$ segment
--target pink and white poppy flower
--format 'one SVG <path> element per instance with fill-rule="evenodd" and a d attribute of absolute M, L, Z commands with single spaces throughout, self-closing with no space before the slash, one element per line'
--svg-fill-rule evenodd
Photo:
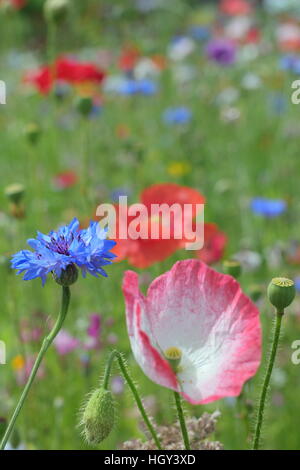
<path fill-rule="evenodd" d="M 140 291 L 138 285 L 138 275 L 132 271 L 127 271 L 124 276 L 123 289 L 126 305 L 127 326 L 133 353 L 136 360 L 146 375 L 156 383 L 181 393 L 186 400 L 193 404 L 205 404 L 229 396 L 236 396 L 240 394 L 243 384 L 256 373 L 261 358 L 261 332 L 258 309 L 242 291 L 237 281 L 230 276 L 215 271 L 199 260 L 192 259 L 177 262 L 172 269 L 155 279 L 151 284 L 145 297 Z"/>

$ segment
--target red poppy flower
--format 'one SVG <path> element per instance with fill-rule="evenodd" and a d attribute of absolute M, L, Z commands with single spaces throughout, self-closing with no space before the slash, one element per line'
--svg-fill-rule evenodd
<path fill-rule="evenodd" d="M 225 248 L 227 243 L 227 237 L 225 233 L 219 230 L 218 226 L 213 223 L 204 223 L 203 231 L 204 241 L 204 246 L 199 251 L 195 251 L 196 257 L 203 261 L 207 264 L 212 264 L 218 261 L 223 257 Z M 195 243 L 197 239 L 184 239 L 181 243 L 181 248 L 184 248 L 187 243 Z M 193 231 L 192 234 L 195 234 L 196 229 L 195 220 L 192 227 Z"/>
<path fill-rule="evenodd" d="M 51 66 L 47 65 L 43 66 L 36 70 L 27 72 L 23 80 L 36 86 L 40 93 L 47 94 L 51 89 L 55 81 L 59 80 L 67 82 L 71 84 L 77 84 L 85 82 L 95 82 L 99 83 L 102 82 L 105 76 L 104 72 L 93 64 L 79 62 L 75 59 L 71 59 L 66 57 L 61 57 Z"/>
<path fill-rule="evenodd" d="M 17 10 L 21 9 L 26 5 L 27 1 L 28 0 L 10 0 L 11 5 Z"/>
<path fill-rule="evenodd" d="M 126 258 L 130 264 L 138 268 L 146 268 L 157 262 L 164 260 L 177 250 L 182 248 L 183 238 L 177 238 L 175 230 L 178 224 L 182 224 L 182 219 L 178 221 L 176 213 L 172 214 L 165 220 L 160 213 L 155 213 L 152 206 L 155 204 L 159 205 L 166 204 L 169 208 L 174 204 L 179 204 L 183 209 L 183 205 L 190 204 L 192 209 L 189 215 L 192 220 L 196 215 L 198 207 L 195 205 L 204 204 L 205 198 L 197 191 L 191 188 L 171 183 L 159 184 L 151 186 L 142 192 L 141 197 L 141 203 L 145 210 L 144 215 L 141 215 L 137 212 L 140 222 L 136 230 L 141 232 L 141 225 L 147 228 L 146 238 L 133 239 L 130 235 L 130 227 L 136 216 L 129 215 L 132 208 L 127 207 L 127 212 L 120 206 L 116 206 L 116 223 L 117 221 L 116 234 L 114 252 L 117 256 L 117 262 Z M 183 217 L 181 210 L 178 217 Z M 122 233 L 128 236 L 125 240 Z M 165 237 L 165 231 L 170 235 Z M 154 232 L 157 238 L 152 237 Z"/>
<path fill-rule="evenodd" d="M 288 52 L 286 53 L 293 52 L 299 52 L 300 50 L 300 38 L 295 38 L 293 39 L 283 40 L 279 42 L 279 47 L 282 52 Z"/>
<path fill-rule="evenodd" d="M 245 43 L 250 44 L 254 44 L 259 42 L 261 38 L 261 32 L 256 28 L 251 28 L 247 33 L 245 40 Z"/>
<path fill-rule="evenodd" d="M 193 204 L 193 209 L 192 213 L 194 218 L 196 215 L 197 209 L 196 205 L 203 204 L 205 203 L 205 199 L 203 195 L 196 190 L 192 188 L 186 186 L 182 186 L 175 183 L 162 183 L 158 184 L 155 184 L 147 188 L 142 192 L 141 197 L 141 202 L 150 210 L 152 204 L 161 204 L 165 203 L 171 206 L 176 203 L 180 204 L 182 206 L 186 204 Z"/>
<path fill-rule="evenodd" d="M 244 15 L 246 15 L 250 13 L 252 9 L 251 5 L 246 1 L 244 0 L 222 0 L 220 5 L 220 9 L 222 13 L 233 16 Z"/>
<path fill-rule="evenodd" d="M 116 244 L 112 251 L 117 257 L 116 261 L 127 259 L 130 264 L 138 268 L 146 268 L 157 262 L 164 260 L 181 247 L 182 241 L 173 238 L 167 239 L 162 239 L 162 219 L 157 220 L 147 216 L 140 218 L 141 223 L 137 228 L 138 231 L 143 223 L 148 228 L 147 233 L 147 238 L 143 238 L 133 239 L 130 235 L 130 229 L 131 223 L 135 220 L 135 216 L 130 215 L 130 207 L 116 206 L 116 237 L 114 237 Z M 159 237 L 158 239 L 151 239 L 150 226 L 151 221 L 151 228 L 156 227 Z M 123 237 L 125 233 L 126 238 Z"/>
<path fill-rule="evenodd" d="M 212 264 L 220 260 L 223 256 L 224 252 L 227 242 L 227 237 L 225 233 L 219 230 L 218 225 L 211 223 L 204 223 L 204 245 L 202 249 L 196 252 L 196 256 L 207 264 Z"/>
<path fill-rule="evenodd" d="M 130 46 L 132 47 L 127 47 L 123 49 L 120 56 L 118 61 L 118 65 L 121 70 L 125 72 L 132 71 L 135 66 L 137 61 L 140 56 L 139 50 L 137 48 Z"/>
<path fill-rule="evenodd" d="M 55 66 L 57 78 L 71 83 L 79 83 L 87 81 L 96 82 L 102 82 L 105 76 L 104 72 L 91 63 L 81 63 L 74 59 L 63 57 L 58 59 Z"/>
<path fill-rule="evenodd" d="M 53 181 L 56 188 L 59 189 L 65 189 L 70 187 L 76 184 L 78 180 L 77 174 L 74 171 L 70 170 L 71 171 L 66 171 L 58 174 L 55 176 Z"/>

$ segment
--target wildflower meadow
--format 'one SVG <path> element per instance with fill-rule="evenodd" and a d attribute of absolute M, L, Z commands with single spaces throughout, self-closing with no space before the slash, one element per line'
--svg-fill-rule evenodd
<path fill-rule="evenodd" d="M 0 450 L 73 450 L 115 451 L 119 457 L 134 451 L 267 450 L 299 450 L 300 322 L 300 217 L 299 164 L 300 122 L 300 4 L 298 0 L 112 0 L 0 0 L 0 136 L 1 180 L 0 203 L 0 298 Z"/>

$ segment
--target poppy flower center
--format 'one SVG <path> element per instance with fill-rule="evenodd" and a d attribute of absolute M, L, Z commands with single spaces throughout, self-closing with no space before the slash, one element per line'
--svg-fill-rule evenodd
<path fill-rule="evenodd" d="M 182 356 L 182 352 L 179 348 L 175 347 L 170 347 L 164 351 L 164 355 L 171 367 L 175 373 L 178 372 L 178 367 L 180 363 Z"/>

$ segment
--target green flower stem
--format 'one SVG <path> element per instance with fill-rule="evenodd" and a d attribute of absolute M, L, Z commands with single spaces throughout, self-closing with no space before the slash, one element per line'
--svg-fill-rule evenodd
<path fill-rule="evenodd" d="M 120 369 L 127 383 L 130 388 L 143 419 L 158 449 L 162 449 L 160 442 L 156 433 L 148 417 L 138 392 L 127 370 L 125 362 L 121 354 L 116 350 L 111 352 L 108 360 L 104 376 L 103 384 L 104 390 L 108 388 L 112 365 L 115 358 L 117 359 Z"/>
<path fill-rule="evenodd" d="M 180 394 L 178 392 L 174 392 L 174 396 L 178 415 L 179 420 L 184 443 L 185 447 L 186 450 L 190 450 L 190 444 L 187 430 L 183 411 L 182 407 L 181 398 Z"/>
<path fill-rule="evenodd" d="M 55 20 L 51 19 L 48 19 L 47 22 L 47 51 L 46 51 L 48 63 L 52 65 L 56 57 L 56 33 L 57 33 Z"/>
<path fill-rule="evenodd" d="M 19 414 L 22 408 L 33 383 L 35 377 L 46 352 L 52 343 L 54 339 L 60 330 L 66 317 L 70 300 L 70 291 L 69 287 L 62 287 L 62 301 L 60 313 L 56 322 L 53 328 L 49 334 L 44 340 L 33 367 L 28 380 L 20 398 L 16 408 L 9 423 L 1 443 L 0 450 L 4 450 L 8 440 L 10 437 Z"/>
<path fill-rule="evenodd" d="M 275 361 L 279 340 L 283 313 L 277 311 L 276 316 L 276 320 L 275 324 L 274 335 L 269 362 L 267 368 L 266 374 L 264 379 L 262 389 L 259 405 L 254 437 L 253 444 L 253 450 L 257 450 L 259 447 L 261 431 L 262 426 L 263 422 L 265 403 L 270 381 L 271 376 L 273 368 Z"/>

